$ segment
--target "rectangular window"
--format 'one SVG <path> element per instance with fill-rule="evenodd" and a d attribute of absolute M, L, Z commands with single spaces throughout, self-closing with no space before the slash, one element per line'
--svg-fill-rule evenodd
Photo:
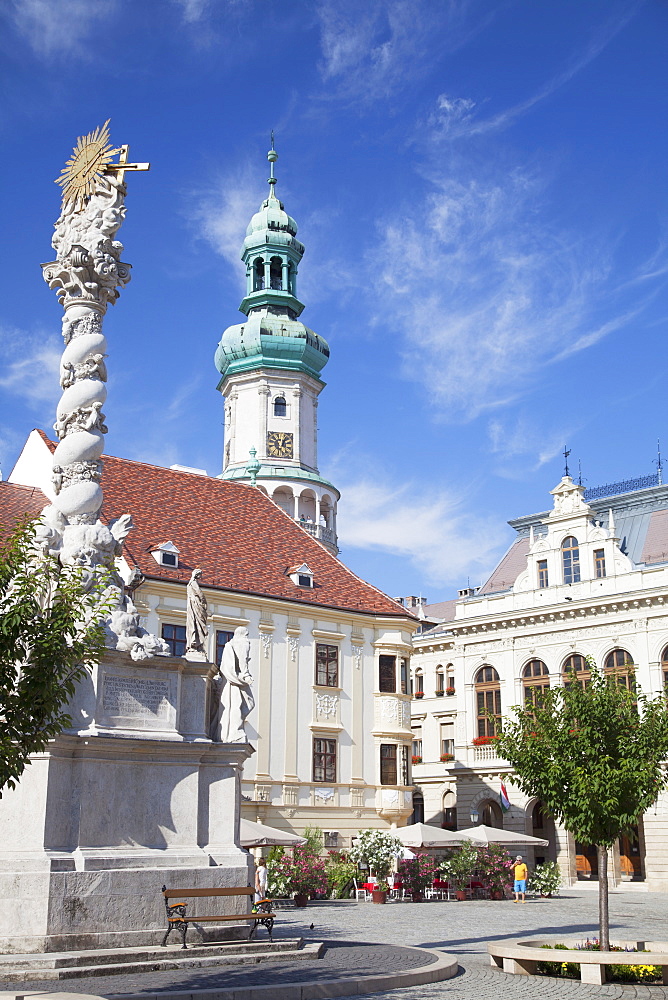
<path fill-rule="evenodd" d="M 422 757 L 422 727 L 414 727 L 412 731 L 412 755 L 415 757 Z"/>
<path fill-rule="evenodd" d="M 440 729 L 441 754 L 454 754 L 454 732 L 455 726 L 454 722 L 450 722 L 446 723 L 442 723 Z"/>
<path fill-rule="evenodd" d="M 392 693 L 396 692 L 396 657 L 388 655 L 379 655 L 379 692 Z"/>
<path fill-rule="evenodd" d="M 336 770 L 337 744 L 335 739 L 325 739 L 314 736 L 313 743 L 313 782 L 336 782 Z"/>
<path fill-rule="evenodd" d="M 324 848 L 334 849 L 338 848 L 339 844 L 339 831 L 324 831 Z"/>
<path fill-rule="evenodd" d="M 401 782 L 405 787 L 412 783 L 410 779 L 409 756 L 409 746 L 405 744 L 400 747 L 400 756 L 401 770 L 400 772 Z"/>
<path fill-rule="evenodd" d="M 397 785 L 397 744 L 380 744 L 380 781 L 382 785 Z"/>
<path fill-rule="evenodd" d="M 223 649 L 227 642 L 233 638 L 234 633 L 230 631 L 216 630 L 215 661 L 216 665 L 220 665 Z"/>
<path fill-rule="evenodd" d="M 538 576 L 538 586 L 540 590 L 548 587 L 548 571 L 547 560 L 540 560 L 537 562 Z"/>
<path fill-rule="evenodd" d="M 170 650 L 170 655 L 175 656 L 184 656 L 186 649 L 186 627 L 182 625 L 163 624 L 161 633 Z"/>
<path fill-rule="evenodd" d="M 424 693 L 424 678 L 422 673 L 417 673 L 415 677 L 415 692 L 422 694 Z"/>
<path fill-rule="evenodd" d="M 318 686 L 325 686 L 338 687 L 339 682 L 338 677 L 338 647 L 319 643 L 316 646 L 316 671 L 315 684 Z"/>
<path fill-rule="evenodd" d="M 603 578 L 606 576 L 605 557 L 604 549 L 599 549 L 594 551 L 595 577 L 598 578 Z"/>
<path fill-rule="evenodd" d="M 408 688 L 408 661 L 405 659 L 401 659 L 400 664 L 400 675 L 401 693 L 405 694 L 409 693 Z"/>
<path fill-rule="evenodd" d="M 439 670 L 436 675 L 436 692 L 443 694 L 445 688 L 445 679 L 443 671 Z"/>

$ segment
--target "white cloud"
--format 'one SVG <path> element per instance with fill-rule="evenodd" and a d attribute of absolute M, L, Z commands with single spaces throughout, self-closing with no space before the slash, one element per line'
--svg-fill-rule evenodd
<path fill-rule="evenodd" d="M 513 402 L 534 385 L 537 372 L 549 363 L 592 345 L 608 333 L 630 322 L 643 305 L 617 310 L 610 253 L 592 239 L 589 246 L 549 224 L 538 179 L 516 169 L 506 171 L 503 164 L 480 168 L 454 158 L 425 197 L 381 223 L 378 242 L 369 259 L 376 301 L 384 303 L 376 322 L 392 322 L 403 338 L 403 368 L 406 376 L 424 384 L 436 412 L 450 420 L 470 419 Z"/>
<path fill-rule="evenodd" d="M 92 58 L 93 52 L 85 44 L 94 29 L 118 10 L 117 0 L 33 0 L 5 0 L 4 17 L 11 22 L 18 33 L 23 36 L 37 55 L 44 57 L 65 57 Z"/>
<path fill-rule="evenodd" d="M 395 490 L 375 481 L 362 480 L 340 484 L 346 502 L 339 507 L 338 534 L 342 546 L 384 552 L 407 558 L 424 576 L 426 582 L 432 585 L 460 585 L 466 576 L 483 577 L 487 575 L 505 542 L 497 520 L 481 518 L 467 510 L 464 501 L 443 490 L 430 492 L 420 483 L 406 483 Z"/>
<path fill-rule="evenodd" d="M 315 7 L 320 26 L 320 39 L 322 55 L 320 70 L 327 87 L 327 96 L 363 104 L 390 97 L 406 85 L 407 81 L 422 77 L 445 52 L 453 51 L 493 16 L 489 14 L 472 29 L 468 23 L 469 0 L 449 0 L 436 4 L 431 0 L 366 0 L 361 4 L 356 0 L 320 0 Z"/>
<path fill-rule="evenodd" d="M 188 23 L 194 23 L 203 19 L 210 5 L 209 0 L 173 0 L 181 9 L 184 21 Z"/>
<path fill-rule="evenodd" d="M 261 200 L 266 196 L 266 190 L 263 186 L 257 163 L 252 164 L 248 160 L 218 178 L 206 189 L 194 192 L 191 197 L 192 206 L 188 210 L 188 215 L 201 237 L 206 240 L 215 251 L 226 259 L 233 268 L 245 288 L 245 280 L 240 259 L 240 253 L 247 226 L 253 213 L 259 209 Z"/>
<path fill-rule="evenodd" d="M 59 381 L 60 357 L 62 353 L 62 342 L 54 335 L 30 334 L 15 328 L 0 328 L 0 389 L 13 396 L 20 398 L 36 412 L 49 414 L 48 405 L 55 409 L 55 405 L 61 393 Z"/>

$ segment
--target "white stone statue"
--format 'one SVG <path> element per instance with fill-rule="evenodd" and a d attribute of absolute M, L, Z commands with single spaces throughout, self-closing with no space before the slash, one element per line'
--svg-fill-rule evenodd
<path fill-rule="evenodd" d="M 186 652 L 186 656 L 191 652 L 198 653 L 204 656 L 208 631 L 207 620 L 208 611 L 206 598 L 201 588 L 200 583 L 203 571 L 199 568 L 195 568 L 192 573 L 187 588 Z"/>
<path fill-rule="evenodd" d="M 248 628 L 241 626 L 235 629 L 234 636 L 224 647 L 218 674 L 212 682 L 212 717 L 210 729 L 210 738 L 216 742 L 235 743 L 244 743 L 248 742 L 245 730 L 245 720 L 255 704 L 251 688 L 253 680 L 249 667 L 250 655 L 250 646 Z"/>

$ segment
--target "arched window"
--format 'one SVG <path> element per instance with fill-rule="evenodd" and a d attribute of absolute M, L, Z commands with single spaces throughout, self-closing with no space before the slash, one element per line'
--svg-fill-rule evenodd
<path fill-rule="evenodd" d="M 584 686 L 588 683 L 590 676 L 589 668 L 584 656 L 576 653 L 570 655 L 565 661 L 563 667 L 564 682 L 567 684 L 576 681 Z"/>
<path fill-rule="evenodd" d="M 282 290 L 282 260 L 278 257 L 272 257 L 270 263 L 270 288 L 276 290 Z"/>
<path fill-rule="evenodd" d="M 253 286 L 253 290 L 262 290 L 264 287 L 264 261 L 260 256 L 255 260 L 254 267 Z"/>
<path fill-rule="evenodd" d="M 424 678 L 422 670 L 418 668 L 415 672 L 414 677 L 414 693 L 416 697 L 423 697 L 424 693 Z"/>
<path fill-rule="evenodd" d="M 440 663 L 436 668 L 436 685 L 435 692 L 438 697 L 442 697 L 445 692 L 445 675 L 444 668 Z M 668 671 L 668 662 L 666 668 Z"/>
<path fill-rule="evenodd" d="M 668 645 L 663 651 L 661 659 L 661 663 L 663 672 L 664 688 L 668 689 Z"/>
<path fill-rule="evenodd" d="M 525 704 L 535 704 L 543 692 L 549 690 L 549 672 L 545 663 L 541 660 L 537 659 L 533 659 L 527 663 L 523 670 L 523 682 L 524 698 Z"/>
<path fill-rule="evenodd" d="M 572 584 L 580 581 L 580 570 L 579 547 L 577 540 L 574 536 L 569 536 L 561 543 L 562 554 L 563 576 L 564 584 Z"/>
<path fill-rule="evenodd" d="M 455 792 L 449 789 L 443 796 L 443 815 L 442 828 L 447 830 L 456 831 L 457 827 L 457 801 Z"/>
<path fill-rule="evenodd" d="M 287 406 L 285 398 L 283 396 L 279 396 L 274 399 L 273 410 L 274 416 L 283 417 L 287 416 Z"/>
<path fill-rule="evenodd" d="M 503 829 L 503 814 L 499 804 L 492 800 L 484 800 L 480 805 L 480 821 L 482 825 L 499 829 Z"/>
<path fill-rule="evenodd" d="M 619 683 L 626 687 L 632 686 L 632 679 L 634 663 L 633 658 L 625 649 L 617 648 L 611 651 L 606 658 L 604 665 L 605 673 L 614 675 L 617 679 Z"/>
<path fill-rule="evenodd" d="M 499 675 L 491 665 L 485 665 L 478 670 L 475 679 L 476 705 L 477 715 L 477 737 L 495 736 L 497 721 L 501 714 L 501 703 Z"/>

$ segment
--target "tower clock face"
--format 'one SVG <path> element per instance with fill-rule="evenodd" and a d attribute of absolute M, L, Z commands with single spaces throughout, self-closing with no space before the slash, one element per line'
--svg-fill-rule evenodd
<path fill-rule="evenodd" d="M 280 431 L 274 431 L 267 434 L 267 453 L 270 457 L 286 459 L 292 459 L 293 455 L 293 434 Z"/>

